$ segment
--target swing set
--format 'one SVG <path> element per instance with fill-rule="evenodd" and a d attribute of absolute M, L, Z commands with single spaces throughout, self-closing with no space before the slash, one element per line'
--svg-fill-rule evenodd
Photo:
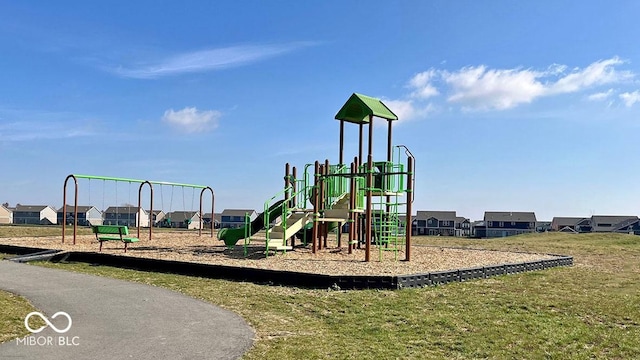
<path fill-rule="evenodd" d="M 87 179 L 89 182 L 89 202 L 91 202 L 91 180 L 101 180 L 103 184 L 103 190 L 102 199 L 104 212 L 105 192 L 105 183 L 108 181 L 115 181 L 115 186 L 116 204 L 117 205 L 118 187 L 119 182 L 129 183 L 129 200 L 127 206 L 127 221 L 129 221 L 131 202 L 131 184 L 134 183 L 140 184 L 138 191 L 137 212 L 135 218 L 135 225 L 137 228 L 137 237 L 140 238 L 140 234 L 141 224 L 139 215 L 142 210 L 142 190 L 145 184 L 149 185 L 150 195 L 149 211 L 150 215 L 149 224 L 149 240 L 152 240 L 153 216 L 153 185 L 159 185 L 161 190 L 162 206 L 164 205 L 164 201 L 162 191 L 163 186 L 172 186 L 170 207 L 172 206 L 173 198 L 173 189 L 176 187 L 181 187 L 183 191 L 183 210 L 185 205 L 184 198 L 184 188 L 191 188 L 193 192 L 192 199 L 192 208 L 194 202 L 196 189 L 201 189 L 200 196 L 200 204 L 199 208 L 200 220 L 198 235 L 202 236 L 203 210 L 203 198 L 204 194 L 207 190 L 211 192 L 211 214 L 214 215 L 214 203 L 215 195 L 213 189 L 209 186 L 159 181 L 154 181 L 124 178 L 87 175 L 71 174 L 66 177 L 63 188 L 63 218 L 65 219 L 62 223 L 62 243 L 65 243 L 65 230 L 67 211 L 67 186 L 70 179 L 72 179 L 75 186 L 74 190 L 73 221 L 73 245 L 77 244 L 76 243 L 78 218 L 78 179 Z M 116 206 L 116 216 L 115 215 L 116 226 L 121 221 L 118 213 L 120 208 Z M 212 224 L 210 236 L 213 237 L 214 227 Z"/>

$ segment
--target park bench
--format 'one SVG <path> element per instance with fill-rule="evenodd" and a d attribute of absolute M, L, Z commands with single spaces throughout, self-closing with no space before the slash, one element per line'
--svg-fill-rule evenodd
<path fill-rule="evenodd" d="M 100 252 L 102 248 L 102 243 L 106 241 L 120 241 L 125 244 L 124 249 L 125 254 L 127 252 L 127 244 L 140 241 L 135 237 L 128 237 L 129 231 L 127 226 L 117 225 L 92 225 L 92 230 L 95 235 L 97 240 L 100 244 Z"/>

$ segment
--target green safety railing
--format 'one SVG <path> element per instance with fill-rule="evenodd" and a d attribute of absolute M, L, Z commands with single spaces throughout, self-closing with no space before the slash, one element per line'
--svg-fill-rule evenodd
<path fill-rule="evenodd" d="M 268 230 L 272 221 L 279 216 L 274 216 L 275 213 L 279 213 L 282 220 L 281 225 L 285 233 L 288 227 L 287 221 L 289 214 L 294 210 L 301 207 L 299 205 L 306 205 L 309 188 L 304 186 L 306 181 L 302 180 L 294 180 L 296 184 L 296 191 L 293 191 L 294 187 L 290 185 L 277 193 L 264 203 L 264 228 Z M 267 248 L 271 240 L 269 230 L 265 233 Z M 280 206 L 272 208 L 279 200 L 283 200 Z"/>
<path fill-rule="evenodd" d="M 251 220 L 250 216 L 248 212 L 247 213 L 246 211 L 244 219 L 245 217 L 244 224 L 245 224 L 244 229 L 244 247 L 243 245 L 244 253 L 245 258 L 248 254 L 248 246 L 250 242 L 251 238 Z"/>
<path fill-rule="evenodd" d="M 408 175 L 405 171 L 405 164 L 383 161 L 379 162 L 373 162 L 371 172 L 368 168 L 368 164 L 366 163 L 359 166 L 359 173 L 367 174 L 370 172 L 372 173 L 372 191 L 387 193 L 397 193 L 406 192 L 406 178 Z"/>
<path fill-rule="evenodd" d="M 264 203 L 264 210 L 263 215 L 265 232 L 267 250 L 265 255 L 268 256 L 268 250 L 270 243 L 270 234 L 268 230 L 271 223 L 273 214 L 279 212 L 282 219 L 281 225 L 285 231 L 286 229 L 287 216 L 289 211 L 288 205 L 292 198 L 291 195 L 293 187 L 290 184 L 281 191 L 277 193 Z M 282 200 L 283 200 L 280 205 L 272 209 L 276 202 Z"/>
<path fill-rule="evenodd" d="M 324 176 L 325 198 L 324 209 L 331 209 L 336 204 L 338 200 L 345 196 L 349 191 L 349 175 L 351 171 L 350 168 L 345 165 L 330 165 L 329 167 L 328 176 Z M 345 176 L 338 176 L 343 175 Z"/>

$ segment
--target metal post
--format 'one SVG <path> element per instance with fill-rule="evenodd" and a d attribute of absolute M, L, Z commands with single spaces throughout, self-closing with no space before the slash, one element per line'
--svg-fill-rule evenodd
<path fill-rule="evenodd" d="M 319 162 L 315 160 L 314 177 L 314 189 L 312 193 L 314 201 L 313 202 L 313 217 L 314 221 L 312 231 L 312 253 L 316 253 L 317 240 L 318 234 L 319 205 L 319 178 L 318 180 L 319 172 Z"/>
<path fill-rule="evenodd" d="M 355 214 L 356 202 L 356 182 L 355 175 L 356 173 L 355 162 L 351 162 L 350 192 L 349 219 L 349 226 L 348 249 L 348 253 L 352 254 L 353 249 L 353 245 L 355 230 L 355 220 L 356 212 Z"/>
<path fill-rule="evenodd" d="M 65 239 L 66 212 L 67 198 L 66 193 L 68 180 L 73 177 L 75 187 L 74 214 L 73 240 L 73 245 L 77 244 L 76 243 L 77 229 L 77 218 L 78 196 L 78 185 L 76 177 L 73 175 L 68 175 L 64 182 L 63 189 L 63 202 L 62 237 L 62 243 L 64 243 Z"/>
<path fill-rule="evenodd" d="M 383 172 L 386 173 L 393 170 L 389 169 L 390 164 L 392 160 L 392 120 L 387 120 L 388 124 L 387 150 L 387 163 Z M 391 208 L 390 206 L 391 198 L 390 194 L 385 197 L 386 204 L 385 208 L 386 212 L 387 220 L 390 213 Z M 382 184 L 384 184 L 382 187 L 383 190 L 388 190 L 386 186 L 387 182 L 387 177 L 388 175 L 382 174 Z"/>
<path fill-rule="evenodd" d="M 358 160 L 358 164 L 363 164 L 363 123 L 360 123 L 359 126 L 359 147 Z"/>
<path fill-rule="evenodd" d="M 367 171 L 367 194 L 366 217 L 366 221 L 365 226 L 366 230 L 365 249 L 366 253 L 365 258 L 366 263 L 370 261 L 370 254 L 372 231 L 372 200 L 373 192 L 372 194 L 373 180 L 372 176 L 373 162 L 373 115 L 369 115 L 369 125 L 368 148 Z"/>
<path fill-rule="evenodd" d="M 370 260 L 371 241 L 372 231 L 372 166 L 372 155 L 368 155 L 367 170 L 367 189 L 366 204 L 366 208 L 365 233 L 365 262 L 369 262 Z"/>
<path fill-rule="evenodd" d="M 285 188 L 284 195 L 284 200 L 286 201 L 290 196 L 290 190 L 288 189 L 290 182 L 289 176 L 290 174 L 290 164 L 286 162 L 285 167 L 284 187 Z"/>
<path fill-rule="evenodd" d="M 295 195 L 297 191 L 297 171 L 295 166 L 293 166 L 292 169 L 292 175 L 293 179 L 292 184 L 292 190 Z M 296 208 L 297 204 L 297 196 L 294 196 L 292 200 L 291 206 L 292 208 Z"/>
<path fill-rule="evenodd" d="M 292 168 L 292 178 L 291 182 L 292 192 L 293 196 L 290 202 L 290 208 L 294 209 L 297 205 L 297 173 L 296 168 L 294 165 Z M 290 238 L 291 240 L 291 247 L 294 248 L 295 246 L 295 238 L 296 238 L 295 234 Z M 304 228 L 303 226 L 303 230 L 304 232 Z"/>
<path fill-rule="evenodd" d="M 330 181 L 325 184 L 323 192 L 323 210 L 326 210 L 326 206 L 329 205 L 328 200 L 332 194 L 331 193 L 330 189 L 332 185 Z M 329 224 L 325 220 L 324 225 L 324 232 L 323 230 L 324 238 L 324 248 L 327 248 L 327 245 Z M 325 158 L 324 171 L 323 171 L 324 175 L 329 175 L 330 169 L 329 160 Z M 323 182 L 324 183 L 330 177 L 325 176 Z"/>
<path fill-rule="evenodd" d="M 392 120 L 388 120 L 388 129 L 387 148 L 387 161 L 389 161 L 389 163 L 392 159 Z"/>
<path fill-rule="evenodd" d="M 138 215 L 136 216 L 137 222 L 137 237 L 140 238 L 140 230 L 141 226 L 140 221 L 140 216 L 142 207 L 141 204 L 141 194 L 144 184 L 148 184 L 150 188 L 150 207 L 149 240 L 153 239 L 152 238 L 152 231 L 153 225 L 152 227 L 153 213 L 153 189 L 152 185 L 149 181 L 145 181 L 140 184 L 139 188 L 138 197 Z"/>
<path fill-rule="evenodd" d="M 361 232 L 361 224 L 359 220 L 359 213 L 355 213 L 357 214 L 354 214 L 354 218 L 355 222 L 354 223 L 355 229 L 356 245 L 359 250 L 360 247 L 360 243 L 362 239 Z M 354 157 L 354 161 L 355 165 L 356 173 L 361 174 L 359 173 L 359 169 L 360 163 L 358 157 Z M 357 197 L 359 196 L 358 191 L 356 191 L 356 206 L 357 204 Z M 357 183 L 357 179 L 356 182 L 356 187 L 358 186 Z"/>
<path fill-rule="evenodd" d="M 199 237 L 201 234 L 202 225 L 203 211 L 203 195 L 206 190 L 210 190 L 212 198 L 211 214 L 212 214 L 211 226 L 211 230 L 210 234 L 212 239 L 214 236 L 214 229 L 215 221 L 214 202 L 215 197 L 214 192 L 212 188 L 207 186 L 201 190 L 200 197 L 200 207 L 199 209 L 200 213 L 200 217 L 201 225 L 200 223 Z"/>
<path fill-rule="evenodd" d="M 340 120 L 340 140 L 339 145 L 340 149 L 339 150 L 339 160 L 338 164 L 341 165 L 343 164 L 344 143 L 344 120 Z"/>
<path fill-rule="evenodd" d="M 412 157 L 408 157 L 407 162 L 408 171 L 407 194 L 406 217 L 405 229 L 406 235 L 406 239 L 405 260 L 410 262 L 411 254 L 411 242 L 412 220 L 412 213 L 413 191 L 414 166 Z"/>

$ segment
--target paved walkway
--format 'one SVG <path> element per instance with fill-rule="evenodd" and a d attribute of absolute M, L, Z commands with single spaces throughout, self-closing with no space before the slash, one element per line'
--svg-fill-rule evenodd
<path fill-rule="evenodd" d="M 204 302 L 161 288 L 107 278 L 5 261 L 0 261 L 0 289 L 23 296 L 50 319 L 55 327 L 62 330 L 69 324 L 63 315 L 51 320 L 52 315 L 60 311 L 68 313 L 72 320 L 72 326 L 67 333 L 57 333 L 50 327 L 45 328 L 42 332 L 30 335 L 36 341 L 36 345 L 28 345 L 28 339 L 21 341 L 13 340 L 0 344 L 0 359 L 238 359 L 252 346 L 254 333 L 244 320 L 233 313 Z M 73 345 L 59 345 L 67 342 Z M 22 317 L 28 314 L 18 314 Z"/>

